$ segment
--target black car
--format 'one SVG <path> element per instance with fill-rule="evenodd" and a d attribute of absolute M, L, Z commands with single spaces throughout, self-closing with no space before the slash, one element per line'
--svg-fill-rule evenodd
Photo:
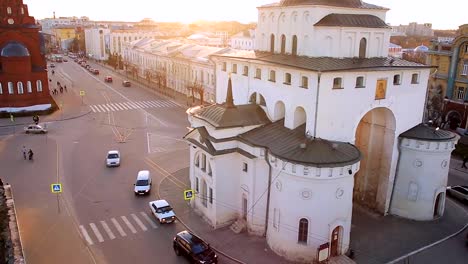
<path fill-rule="evenodd" d="M 173 247 L 176 255 L 183 255 L 192 263 L 203 263 L 205 264 L 218 263 L 217 256 L 211 247 L 201 239 L 195 235 L 186 230 L 178 233 L 174 238 L 173 243 Z"/>

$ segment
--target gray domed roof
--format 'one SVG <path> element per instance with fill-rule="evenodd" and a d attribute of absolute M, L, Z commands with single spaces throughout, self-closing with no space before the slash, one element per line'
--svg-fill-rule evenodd
<path fill-rule="evenodd" d="M 429 48 L 428 47 L 424 45 L 421 45 L 417 47 L 414 49 L 414 52 L 425 52 L 429 51 Z"/>
<path fill-rule="evenodd" d="M 15 41 L 11 41 L 6 44 L 1 50 L 0 56 L 3 57 L 26 57 L 30 56 L 30 54 L 28 50 L 24 45 L 20 43 Z"/>
<path fill-rule="evenodd" d="M 361 7 L 362 5 L 362 1 L 360 0 L 281 0 L 280 5 L 281 6 L 285 6 L 306 5 L 321 5 L 330 6 L 349 7 Z"/>

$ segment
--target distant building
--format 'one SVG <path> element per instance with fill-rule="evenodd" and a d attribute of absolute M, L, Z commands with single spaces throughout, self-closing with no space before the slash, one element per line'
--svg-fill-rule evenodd
<path fill-rule="evenodd" d="M 249 50 L 254 50 L 255 48 L 255 30 L 251 29 L 250 29 L 238 33 L 231 37 L 230 42 L 230 47 L 234 49 Z"/>
<path fill-rule="evenodd" d="M 434 36 L 434 32 L 432 28 L 432 24 L 430 23 L 418 24 L 415 22 L 413 22 L 408 25 L 406 25 L 392 26 L 392 36 Z"/>
<path fill-rule="evenodd" d="M 225 38 L 221 35 L 214 35 L 210 33 L 197 33 L 189 36 L 186 40 L 187 43 L 191 43 L 203 46 L 220 47 L 224 47 L 225 45 Z"/>
<path fill-rule="evenodd" d="M 39 23 L 42 27 L 42 31 L 49 34 L 53 34 L 53 29 L 59 27 L 64 27 L 85 26 L 90 25 L 91 22 L 88 17 L 84 16 L 80 17 L 63 17 L 55 18 L 55 12 L 53 18 L 46 18 L 38 21 Z"/>
<path fill-rule="evenodd" d="M 111 44 L 110 46 L 110 29 L 106 28 L 89 28 L 85 30 L 85 34 L 86 56 L 96 60 L 107 60 L 109 57 Z"/>
<path fill-rule="evenodd" d="M 458 36 L 452 41 L 438 41 L 434 42 L 428 54 L 428 64 L 435 67 L 431 75 L 429 86 L 438 88 L 445 99 L 442 110 L 443 115 L 441 122 L 446 124 L 452 129 L 456 129 L 457 127 L 468 128 L 468 124 L 467 120 L 468 114 L 468 23 L 459 27 Z"/>
<path fill-rule="evenodd" d="M 122 55 L 124 46 L 124 43 L 128 43 L 147 38 L 154 39 L 158 39 L 164 36 L 164 34 L 158 31 L 144 31 L 136 29 L 126 29 L 124 30 L 111 30 L 110 35 L 110 50 L 111 54 Z"/>
<path fill-rule="evenodd" d="M 400 45 L 395 45 L 397 44 L 390 43 L 389 46 L 389 54 L 388 54 L 390 57 L 401 58 L 403 53 L 402 48 Z"/>
<path fill-rule="evenodd" d="M 39 32 L 39 27 L 36 25 L 34 17 L 29 16 L 27 5 L 23 4 L 22 0 L 0 1 L 0 14 L 3 19 L 0 20 L 0 107 L 26 107 L 40 105 L 44 105 L 44 109 L 51 107 L 52 100 L 49 90 L 49 85 L 46 68 L 44 41 L 43 37 Z"/>

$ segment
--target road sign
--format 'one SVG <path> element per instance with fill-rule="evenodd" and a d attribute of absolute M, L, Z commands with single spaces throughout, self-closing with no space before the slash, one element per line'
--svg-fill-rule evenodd
<path fill-rule="evenodd" d="M 56 184 L 51 184 L 51 189 L 52 193 L 61 193 L 62 191 L 62 185 L 59 183 L 54 183 Z"/>
<path fill-rule="evenodd" d="M 80 90 L 80 96 L 85 96 L 85 91 L 84 90 Z"/>
<path fill-rule="evenodd" d="M 10 118 L 11 122 L 14 122 L 14 118 L 13 114 L 10 114 Z"/>
<path fill-rule="evenodd" d="M 184 200 L 192 200 L 195 196 L 195 192 L 192 190 L 185 190 L 184 193 Z"/>

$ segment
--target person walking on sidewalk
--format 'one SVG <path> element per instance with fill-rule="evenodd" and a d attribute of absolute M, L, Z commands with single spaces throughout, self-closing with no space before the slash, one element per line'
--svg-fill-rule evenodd
<path fill-rule="evenodd" d="M 25 146 L 23 146 L 22 150 L 23 156 L 25 161 L 26 159 L 26 155 L 27 151 Z"/>
<path fill-rule="evenodd" d="M 468 156 L 466 155 L 464 155 L 463 160 L 463 162 L 461 168 L 465 168 L 466 169 L 467 168 L 466 164 L 468 161 Z"/>

